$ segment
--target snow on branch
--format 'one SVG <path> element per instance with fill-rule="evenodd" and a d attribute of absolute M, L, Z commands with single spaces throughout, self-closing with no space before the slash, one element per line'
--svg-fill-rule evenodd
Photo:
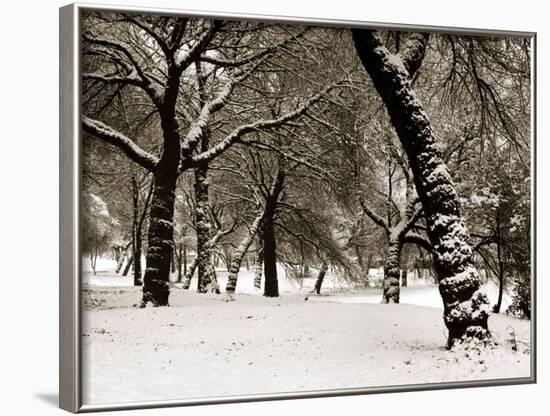
<path fill-rule="evenodd" d="M 223 24 L 223 22 L 219 20 L 213 20 L 209 28 L 203 31 L 193 45 L 185 55 L 176 62 L 176 65 L 180 74 L 186 69 L 194 62 L 199 59 L 200 55 L 205 49 L 208 44 L 216 32 L 220 30 Z"/>
<path fill-rule="evenodd" d="M 228 101 L 235 86 L 249 77 L 252 72 L 261 64 L 262 60 L 259 60 L 253 67 L 246 71 L 242 71 L 227 82 L 219 94 L 215 98 L 210 101 L 205 103 L 202 108 L 198 118 L 194 122 L 188 132 L 181 148 L 183 157 L 189 156 L 206 132 L 206 128 L 213 114 L 223 108 Z"/>
<path fill-rule="evenodd" d="M 136 58 L 124 44 L 115 40 L 85 35 L 83 35 L 83 40 L 88 43 L 102 47 L 112 51 L 117 52 L 127 59 L 136 73 L 128 77 L 127 83 L 141 87 L 146 92 L 157 107 L 161 106 L 162 99 L 152 82 L 148 74 L 144 71 Z M 88 78 L 94 74 L 87 74 Z M 97 80 L 97 74 L 95 74 L 96 78 Z"/>
<path fill-rule="evenodd" d="M 248 64 L 266 56 L 279 49 L 282 48 L 292 41 L 304 36 L 304 34 L 310 29 L 306 27 L 306 29 L 295 35 L 287 38 L 281 42 L 273 46 L 266 48 L 263 50 L 245 57 L 234 59 L 228 59 L 218 58 L 211 56 L 204 56 L 200 58 L 201 61 L 227 68 L 236 67 Z"/>
<path fill-rule="evenodd" d="M 429 37 L 429 33 L 411 33 L 408 38 L 405 45 L 405 49 L 399 54 L 402 60 L 404 65 L 408 71 L 411 78 L 412 78 L 420 66 L 423 60 Z"/>
<path fill-rule="evenodd" d="M 158 158 L 145 151 L 141 148 L 133 141 L 121 133 L 115 130 L 103 123 L 85 116 L 82 116 L 83 130 L 92 135 L 106 142 L 116 146 L 121 150 L 133 161 L 150 171 L 154 170 L 158 162 Z"/>
<path fill-rule="evenodd" d="M 337 86 L 343 83 L 343 81 L 339 81 L 331 84 L 315 95 L 311 97 L 295 110 L 275 119 L 265 120 L 261 120 L 240 126 L 234 130 L 219 143 L 208 150 L 193 157 L 193 163 L 199 163 L 213 160 L 216 157 L 221 154 L 247 134 L 255 131 L 274 128 L 281 126 L 288 122 L 293 120 L 304 114 L 307 110 L 321 99 L 325 95 Z"/>
<path fill-rule="evenodd" d="M 382 227 L 389 233 L 390 231 L 389 227 L 387 223 L 382 217 L 377 214 L 367 205 L 363 199 L 360 199 L 360 203 L 364 213 L 374 222 L 378 225 Z"/>
<path fill-rule="evenodd" d="M 419 246 L 430 252 L 434 249 L 431 243 L 427 238 L 422 235 L 417 233 L 409 232 L 403 238 L 403 243 L 405 243 L 414 244 Z"/>

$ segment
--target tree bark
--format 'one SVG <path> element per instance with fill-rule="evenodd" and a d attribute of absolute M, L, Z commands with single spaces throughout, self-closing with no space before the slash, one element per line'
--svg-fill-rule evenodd
<path fill-rule="evenodd" d="M 326 273 L 328 270 L 328 264 L 325 262 L 323 262 L 319 271 L 314 288 L 314 292 L 317 294 L 321 294 L 321 289 Z"/>
<path fill-rule="evenodd" d="M 255 266 L 254 285 L 255 288 L 260 289 L 261 287 L 261 282 L 263 267 L 264 252 L 263 247 L 263 236 L 260 228 L 258 235 L 258 245 L 255 262 Z"/>
<path fill-rule="evenodd" d="M 184 276 L 183 283 L 183 289 L 189 289 L 191 280 L 194 274 L 198 264 L 198 256 L 195 256 L 187 269 Z"/>
<path fill-rule="evenodd" d="M 148 234 L 148 249 L 146 259 L 146 266 L 143 289 L 142 307 L 146 306 L 149 301 L 155 306 L 168 306 L 170 265 L 173 247 L 173 223 L 175 191 L 177 176 L 177 164 L 171 173 L 169 167 L 158 167 L 154 180 L 154 187 L 151 204 L 149 229 Z"/>
<path fill-rule="evenodd" d="M 390 239 L 387 252 L 384 268 L 383 293 L 382 303 L 399 303 L 400 297 L 400 256 L 402 247 L 402 243 L 397 239 Z"/>
<path fill-rule="evenodd" d="M 276 244 L 274 224 L 275 214 L 279 198 L 283 190 L 285 178 L 284 159 L 279 159 L 278 169 L 275 177 L 265 201 L 264 214 L 262 225 L 264 265 L 264 296 L 269 297 L 279 297 L 277 272 L 276 263 L 277 263 L 276 250 Z"/>
<path fill-rule="evenodd" d="M 126 265 L 123 271 L 122 276 L 127 276 L 133 264 L 134 260 L 133 254 L 128 260 Z"/>
<path fill-rule="evenodd" d="M 278 282 L 276 264 L 276 244 L 274 228 L 274 217 L 273 219 L 274 212 L 274 208 L 266 212 L 266 216 L 263 223 L 264 253 L 264 296 L 269 297 L 279 297 Z"/>
<path fill-rule="evenodd" d="M 228 280 L 226 286 L 226 293 L 234 293 L 236 289 L 238 276 L 242 261 L 248 250 L 262 223 L 264 212 L 261 212 L 255 219 L 247 235 L 241 242 L 233 254 L 228 272 Z"/>
<path fill-rule="evenodd" d="M 205 163 L 195 168 L 195 197 L 196 201 L 195 212 L 195 220 L 197 239 L 198 283 L 197 291 L 200 293 L 206 293 L 211 286 L 214 289 L 216 282 L 215 270 L 211 260 L 211 246 L 210 241 L 211 237 L 211 224 L 208 215 L 209 204 L 208 165 Z"/>
<path fill-rule="evenodd" d="M 494 313 L 500 313 L 504 288 L 504 265 L 502 257 L 501 236 L 500 221 L 497 215 L 496 224 L 496 239 L 497 251 L 498 271 L 499 289 L 498 293 L 498 297 L 496 305 L 494 305 L 493 310 Z"/>
<path fill-rule="evenodd" d="M 427 35 L 414 34 L 410 46 L 418 50 L 402 55 L 394 55 L 389 52 L 376 32 L 362 29 L 352 29 L 357 52 L 363 65 L 370 76 L 387 109 L 398 136 L 408 157 L 414 177 L 417 192 L 422 203 L 428 228 L 428 234 L 433 247 L 434 265 L 438 275 L 440 292 L 444 306 L 444 319 L 448 332 L 448 348 L 463 342 L 470 342 L 474 339 L 486 340 L 489 335 L 487 322 L 488 318 L 488 300 L 480 290 L 479 276 L 473 264 L 472 250 L 468 242 L 469 235 L 460 214 L 459 201 L 451 176 L 442 158 L 433 129 L 421 103 L 411 85 L 411 74 L 421 63 L 427 42 Z M 405 60 L 404 56 L 412 59 L 412 63 Z"/>

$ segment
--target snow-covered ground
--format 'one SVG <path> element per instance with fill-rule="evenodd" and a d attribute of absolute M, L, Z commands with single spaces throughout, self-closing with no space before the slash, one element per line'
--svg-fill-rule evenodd
<path fill-rule="evenodd" d="M 490 319 L 491 332 L 499 345 L 479 355 L 445 350 L 446 331 L 442 319 L 442 310 L 432 303 L 436 288 L 428 286 L 414 286 L 403 289 L 403 303 L 398 305 L 380 305 L 380 291 L 373 289 L 355 291 L 328 288 L 323 296 L 312 296 L 305 284 L 297 290 L 283 279 L 280 298 L 265 298 L 247 286 L 252 273 L 244 271 L 239 278 L 244 282 L 236 301 L 226 303 L 224 295 L 201 294 L 172 287 L 169 308 L 137 309 L 141 294 L 140 288 L 131 287 L 131 278 L 122 278 L 101 269 L 96 276 L 83 275 L 83 300 L 84 308 L 82 329 L 84 402 L 90 404 L 192 398 L 410 384 L 523 377 L 530 376 L 530 322 L 493 314 Z M 512 350 L 512 339 L 516 339 L 517 351 Z M 223 288 L 224 277 L 220 270 L 219 278 Z"/>

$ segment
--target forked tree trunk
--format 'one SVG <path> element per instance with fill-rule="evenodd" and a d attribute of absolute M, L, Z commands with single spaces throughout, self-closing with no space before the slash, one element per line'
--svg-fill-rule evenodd
<path fill-rule="evenodd" d="M 242 261 L 248 250 L 262 223 L 264 212 L 261 212 L 255 219 L 248 233 L 239 245 L 233 254 L 229 268 L 228 279 L 226 286 L 226 292 L 231 294 L 235 292 L 237 284 L 238 275 Z"/>
<path fill-rule="evenodd" d="M 402 245 L 400 240 L 390 239 L 386 256 L 384 267 L 383 292 L 382 303 L 399 303 L 400 299 L 400 257 Z"/>
<path fill-rule="evenodd" d="M 411 74 L 420 66 L 427 42 L 427 35 L 416 34 L 411 37 L 404 53 L 396 56 L 390 53 L 376 32 L 363 29 L 352 29 L 356 49 L 364 67 L 370 76 L 387 109 L 398 136 L 407 154 L 414 177 L 417 192 L 422 203 L 427 224 L 428 232 L 433 248 L 434 265 L 438 275 L 440 292 L 444 306 L 444 319 L 448 332 L 448 347 L 475 339 L 488 339 L 488 300 L 480 290 L 480 280 L 473 263 L 472 250 L 468 242 L 469 235 L 460 214 L 459 201 L 451 176 L 442 158 L 433 129 L 421 103 L 411 85 Z"/>
<path fill-rule="evenodd" d="M 323 262 L 319 271 L 314 288 L 314 292 L 319 295 L 321 292 L 322 285 L 327 271 L 328 271 L 328 264 L 325 262 Z"/>
<path fill-rule="evenodd" d="M 118 275 L 122 269 L 123 264 L 124 266 L 124 261 L 127 259 L 128 255 L 128 250 L 132 242 L 121 248 L 120 254 L 118 259 L 115 271 Z"/>

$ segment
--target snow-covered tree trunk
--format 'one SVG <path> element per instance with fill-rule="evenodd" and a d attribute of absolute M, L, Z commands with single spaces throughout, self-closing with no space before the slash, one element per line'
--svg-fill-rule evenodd
<path fill-rule="evenodd" d="M 118 258 L 117 263 L 115 270 L 115 273 L 119 274 L 122 269 L 122 265 L 123 266 L 128 254 L 128 250 L 129 246 L 124 246 L 126 247 L 121 247 L 121 250 Z"/>
<path fill-rule="evenodd" d="M 210 287 L 216 284 L 215 270 L 211 262 L 211 246 L 210 242 L 211 236 L 211 223 L 208 215 L 209 205 L 209 201 L 208 164 L 202 164 L 195 169 L 195 197 L 196 201 L 195 210 L 195 221 L 197 240 L 197 252 L 198 286 L 197 291 L 200 293 L 206 293 Z"/>
<path fill-rule="evenodd" d="M 263 246 L 263 237 L 261 229 L 263 225 L 258 232 L 258 246 L 255 261 L 254 287 L 257 289 L 261 289 L 261 282 L 263 271 L 263 261 L 264 257 Z"/>
<path fill-rule="evenodd" d="M 383 294 L 382 303 L 399 303 L 400 299 L 400 259 L 402 244 L 399 239 L 390 237 L 384 266 Z"/>
<path fill-rule="evenodd" d="M 192 261 L 189 265 L 186 272 L 184 276 L 183 283 L 182 285 L 183 289 L 189 289 L 191 280 L 194 274 L 198 264 L 198 256 L 195 256 Z"/>
<path fill-rule="evenodd" d="M 314 291 L 316 294 L 320 294 L 321 292 L 322 285 L 327 271 L 328 271 L 328 264 L 325 262 L 323 262 L 319 271 L 314 287 Z"/>
<path fill-rule="evenodd" d="M 228 280 L 226 286 L 226 292 L 231 294 L 235 292 L 237 283 L 238 275 L 242 261 L 262 224 L 264 212 L 261 212 L 255 219 L 249 230 L 249 232 L 241 242 L 233 254 L 228 272 Z"/>
<path fill-rule="evenodd" d="M 439 288 L 444 304 L 444 320 L 448 330 L 448 347 L 452 347 L 458 343 L 475 339 L 485 340 L 488 336 L 488 300 L 480 290 L 479 276 L 473 264 L 472 249 L 468 242 L 469 236 L 460 214 L 459 201 L 451 176 L 444 162 L 428 117 L 411 84 L 411 74 L 420 66 L 427 42 L 427 35 L 418 34 L 412 35 L 404 52 L 398 55 L 391 54 L 375 31 L 354 28 L 353 33 L 356 49 L 363 65 L 370 76 L 388 111 L 393 125 L 406 152 L 414 177 L 417 192 L 422 203 L 428 228 L 428 234 L 432 244 L 434 264 L 439 280 Z"/>
<path fill-rule="evenodd" d="M 149 301 L 155 306 L 168 306 L 170 265 L 173 247 L 173 223 L 175 192 L 177 176 L 177 164 L 171 172 L 168 165 L 165 169 L 160 168 L 155 172 L 154 185 L 151 204 L 148 235 L 148 249 L 146 257 L 146 268 L 144 278 L 142 307 L 146 306 Z"/>

